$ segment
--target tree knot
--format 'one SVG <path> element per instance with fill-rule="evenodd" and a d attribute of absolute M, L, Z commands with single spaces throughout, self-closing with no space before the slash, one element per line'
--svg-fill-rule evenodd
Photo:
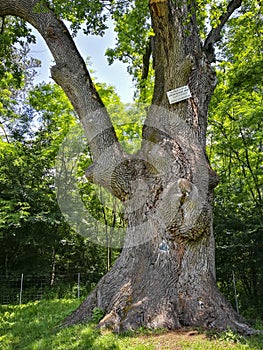
<path fill-rule="evenodd" d="M 57 39 L 57 35 L 54 27 L 52 26 L 51 26 L 47 28 L 46 33 L 47 38 L 49 38 L 53 40 Z"/>

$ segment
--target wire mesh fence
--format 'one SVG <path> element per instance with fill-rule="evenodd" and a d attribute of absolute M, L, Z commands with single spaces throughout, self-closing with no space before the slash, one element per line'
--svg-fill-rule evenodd
<path fill-rule="evenodd" d="M 87 295 L 93 288 L 97 282 L 92 273 L 77 273 L 62 275 L 51 276 L 45 275 L 41 276 L 37 275 L 28 275 L 23 273 L 15 276 L 8 276 L 0 275 L 0 304 L 19 304 L 26 303 L 30 301 L 36 301 L 42 299 L 67 298 L 80 298 Z"/>

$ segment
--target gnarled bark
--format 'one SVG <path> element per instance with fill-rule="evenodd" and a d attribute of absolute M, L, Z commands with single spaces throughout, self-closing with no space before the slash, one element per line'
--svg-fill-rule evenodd
<path fill-rule="evenodd" d="M 2 0 L 0 4 L 0 15 L 13 15 L 22 17 L 33 25 L 45 39 L 56 61 L 56 66 L 51 69 L 54 80 L 62 87 L 74 106 L 84 127 L 94 158 L 94 165 L 87 170 L 87 178 L 101 184 L 123 201 L 128 225 L 123 251 L 111 271 L 101 279 L 97 286 L 84 302 L 64 323 L 68 325 L 89 320 L 95 307 L 103 308 L 106 314 L 99 324 L 118 330 L 136 329 L 141 326 L 156 328 L 164 327 L 174 329 L 183 326 L 198 326 L 223 329 L 228 327 L 241 332 L 248 332 L 249 328 L 218 291 L 215 280 L 214 247 L 211 210 L 213 190 L 219 180 L 210 167 L 205 154 L 205 139 L 208 105 L 216 83 L 216 79 L 208 55 L 216 37 L 212 33 L 203 47 L 199 37 L 195 16 L 194 1 L 150 0 L 149 3 L 155 35 L 153 49 L 155 68 L 155 87 L 152 106 L 144 123 L 142 148 L 139 153 L 132 156 L 125 154 L 118 143 L 108 115 L 92 83 L 87 70 L 65 26 L 54 14 L 50 8 L 43 6 L 43 11 L 35 11 L 36 0 Z M 166 95 L 168 91 L 185 85 L 189 86 L 192 97 L 170 106 Z M 227 18 L 223 14 L 221 20 L 222 26 L 234 7 L 228 7 Z"/>

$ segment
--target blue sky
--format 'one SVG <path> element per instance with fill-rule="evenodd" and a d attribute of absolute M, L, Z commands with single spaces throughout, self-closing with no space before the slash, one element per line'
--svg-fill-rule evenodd
<path fill-rule="evenodd" d="M 99 82 L 103 82 L 115 86 L 116 90 L 124 103 L 132 102 L 134 89 L 131 77 L 127 72 L 126 65 L 118 61 L 114 62 L 111 66 L 108 65 L 107 60 L 104 56 L 106 49 L 110 47 L 114 47 L 115 38 L 113 29 L 109 29 L 106 33 L 104 37 L 87 36 L 80 32 L 74 40 L 81 55 L 85 59 L 89 56 L 91 59 L 92 67 Z M 37 38 L 37 43 L 31 46 L 31 56 L 40 59 L 42 63 L 41 67 L 38 71 L 38 75 L 34 81 L 37 83 L 50 80 L 50 68 L 53 59 L 45 42 L 39 34 L 34 29 L 34 33 Z"/>

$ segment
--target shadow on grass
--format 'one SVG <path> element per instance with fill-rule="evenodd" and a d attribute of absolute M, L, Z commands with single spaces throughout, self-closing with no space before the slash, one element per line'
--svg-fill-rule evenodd
<path fill-rule="evenodd" d="M 248 346 L 249 349 L 262 350 L 263 348 L 263 333 L 255 335 L 246 338 L 246 342 Z"/>

